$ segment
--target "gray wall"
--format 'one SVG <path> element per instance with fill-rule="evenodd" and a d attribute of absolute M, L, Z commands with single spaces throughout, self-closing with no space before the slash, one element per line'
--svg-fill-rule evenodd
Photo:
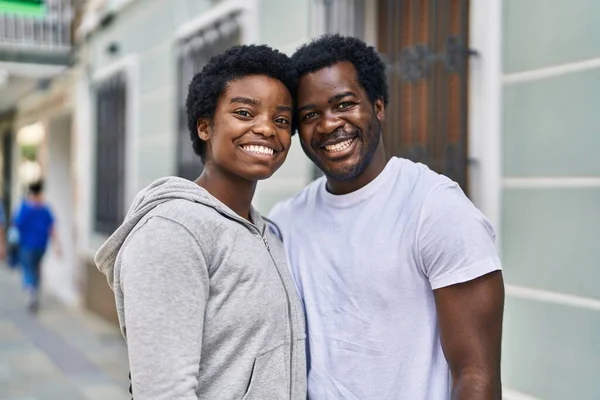
<path fill-rule="evenodd" d="M 504 354 L 504 382 L 507 386 L 545 400 L 600 399 L 600 258 L 597 253 L 600 236 L 600 184 L 592 178 L 600 178 L 600 116 L 599 107 L 600 85 L 600 63 L 593 65 L 600 55 L 600 2 L 593 0 L 503 0 L 503 102 L 502 153 L 504 186 L 502 198 L 502 255 L 509 292 L 506 308 Z"/>

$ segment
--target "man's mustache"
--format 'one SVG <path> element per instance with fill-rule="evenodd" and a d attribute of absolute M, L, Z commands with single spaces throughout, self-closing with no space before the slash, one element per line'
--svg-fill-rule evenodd
<path fill-rule="evenodd" d="M 320 147 L 322 147 L 336 143 L 342 141 L 346 139 L 352 139 L 360 135 L 359 129 L 351 131 L 346 131 L 340 128 L 336 130 L 329 134 L 320 137 L 314 144 Z"/>

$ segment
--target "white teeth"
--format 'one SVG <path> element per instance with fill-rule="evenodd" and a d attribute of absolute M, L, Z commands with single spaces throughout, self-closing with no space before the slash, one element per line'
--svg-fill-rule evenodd
<path fill-rule="evenodd" d="M 274 151 L 273 149 L 267 147 L 255 145 L 245 145 L 247 146 L 243 146 L 243 149 L 249 152 L 259 154 L 269 155 L 273 155 Z"/>
<path fill-rule="evenodd" d="M 325 149 L 329 152 L 338 152 L 343 150 L 349 147 L 354 139 L 350 139 L 345 141 L 332 145 L 325 146 Z"/>

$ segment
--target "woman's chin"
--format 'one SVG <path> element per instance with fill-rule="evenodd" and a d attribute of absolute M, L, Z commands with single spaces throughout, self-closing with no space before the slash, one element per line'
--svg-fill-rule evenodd
<path fill-rule="evenodd" d="M 263 167 L 259 168 L 250 168 L 244 172 L 243 177 L 248 180 L 255 181 L 264 180 L 269 178 L 275 173 L 277 169 Z"/>

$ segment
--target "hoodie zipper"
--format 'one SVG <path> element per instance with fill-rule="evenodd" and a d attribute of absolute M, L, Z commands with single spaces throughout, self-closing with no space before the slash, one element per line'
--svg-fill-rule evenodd
<path fill-rule="evenodd" d="M 295 344 L 294 340 L 292 310 L 290 294 L 287 287 L 286 287 L 284 279 L 274 259 L 264 230 L 266 230 L 266 223 L 262 233 L 256 225 L 240 217 L 229 214 L 220 209 L 217 208 L 223 215 L 238 222 L 251 227 L 261 238 L 277 272 L 283 287 L 287 302 L 288 310 L 288 317 L 290 333 L 290 386 L 289 390 L 290 400 L 292 399 L 294 378 L 293 369 L 293 357 Z"/>
<path fill-rule="evenodd" d="M 267 237 L 263 230 L 263 232 L 261 235 L 266 248 L 277 271 L 279 276 L 286 295 L 288 310 L 288 314 L 290 333 L 290 388 L 289 390 L 290 400 L 292 399 L 294 378 L 293 358 L 294 349 L 295 345 L 293 329 L 292 308 L 291 300 L 290 295 L 288 289 L 285 284 L 283 277 L 273 257 L 269 246 Z M 258 229 L 255 225 L 256 230 L 258 231 Z"/>

